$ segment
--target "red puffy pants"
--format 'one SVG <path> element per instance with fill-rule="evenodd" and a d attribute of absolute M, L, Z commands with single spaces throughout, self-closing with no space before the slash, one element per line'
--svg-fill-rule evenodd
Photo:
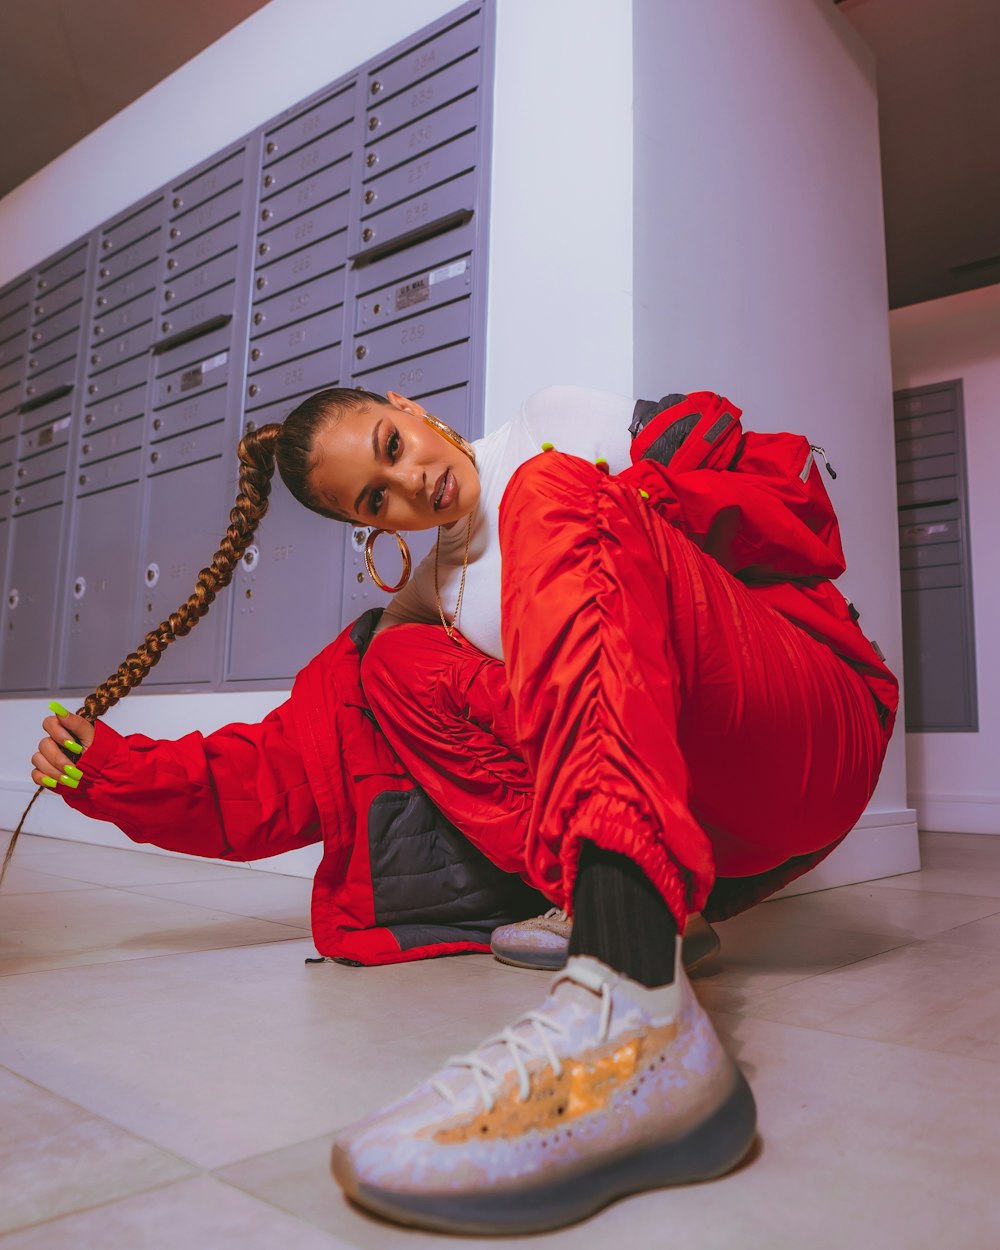
<path fill-rule="evenodd" d="M 716 876 L 748 877 L 835 842 L 855 824 L 875 788 L 887 742 L 871 693 L 860 676 L 830 649 L 778 614 L 642 500 L 635 487 L 576 457 L 550 452 L 523 464 L 509 483 L 499 512 L 503 569 L 502 634 L 506 665 L 431 625 L 394 626 L 375 637 L 361 666 L 365 693 L 386 737 L 413 776 L 455 825 L 502 868 L 518 872 L 560 906 L 570 909 L 580 837 L 633 858 L 659 889 L 679 925 L 703 907 Z"/>

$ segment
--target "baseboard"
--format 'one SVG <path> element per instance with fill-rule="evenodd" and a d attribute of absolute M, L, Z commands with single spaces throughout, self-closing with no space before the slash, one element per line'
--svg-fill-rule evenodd
<path fill-rule="evenodd" d="M 909 798 L 916 809 L 919 828 L 923 830 L 994 835 L 1000 835 L 1000 796 L 986 795 L 958 795 L 935 793 L 910 793 Z"/>
<path fill-rule="evenodd" d="M 821 863 L 771 897 L 780 898 L 917 871 L 920 867 L 916 811 L 908 809 L 867 811 L 846 839 Z"/>

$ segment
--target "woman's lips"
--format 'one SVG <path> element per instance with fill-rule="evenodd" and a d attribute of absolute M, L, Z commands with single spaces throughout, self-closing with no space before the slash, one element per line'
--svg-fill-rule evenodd
<path fill-rule="evenodd" d="M 435 511 L 443 510 L 450 506 L 454 499 L 457 492 L 457 483 L 454 475 L 449 468 L 443 476 L 443 491 L 440 479 L 438 487 L 439 494 L 434 505 Z"/>

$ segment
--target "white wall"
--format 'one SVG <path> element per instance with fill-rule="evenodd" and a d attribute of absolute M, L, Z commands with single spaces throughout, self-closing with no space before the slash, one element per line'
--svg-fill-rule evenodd
<path fill-rule="evenodd" d="M 1000 759 L 1000 657 L 993 642 L 1000 613 L 1000 585 L 996 548 L 1000 525 L 1000 492 L 997 487 L 997 467 L 1000 463 L 1000 423 L 997 398 L 1000 393 L 1000 284 L 895 310 L 890 315 L 894 390 L 961 378 L 964 397 L 970 543 L 975 626 L 979 724 L 978 733 L 914 733 L 906 736 L 910 801 L 917 807 L 921 828 L 959 832 L 1000 834 L 1000 779 L 996 762 Z"/>
<path fill-rule="evenodd" d="M 632 59 L 631 0 L 499 0 L 492 184 L 486 430 L 510 419 L 524 395 L 552 381 L 570 381 L 624 391 L 631 386 L 631 150 Z M 0 286 L 176 175 L 458 5 L 452 0 L 383 0 L 362 6 L 347 0 L 275 0 L 0 201 Z M 116 730 L 166 737 L 260 718 L 285 698 L 279 691 L 132 696 L 105 717 Z M 27 778 L 47 699 L 0 702 L 0 826 L 13 828 L 34 788 Z M 121 845 L 126 840 L 113 826 L 84 820 L 47 793 L 36 802 L 26 829 Z M 265 863 L 265 867 L 312 875 L 319 852 L 309 848 Z M 595 151 L 600 153 L 603 177 L 594 181 Z M 600 79 L 601 91 L 581 90 L 581 83 Z"/>
<path fill-rule="evenodd" d="M 719 0 L 695 5 L 686 0 L 636 0 L 635 385 L 643 396 L 706 389 L 724 394 L 743 409 L 748 428 L 801 432 L 826 448 L 839 478 L 825 480 L 841 523 L 849 570 L 838 584 L 862 611 L 862 628 L 881 645 L 894 672 L 902 672 L 901 626 L 887 292 L 874 57 L 829 0 Z M 900 728 L 890 747 L 879 785 L 860 828 L 810 879 L 812 888 L 917 868 L 915 815 L 907 808 L 903 733 Z"/>

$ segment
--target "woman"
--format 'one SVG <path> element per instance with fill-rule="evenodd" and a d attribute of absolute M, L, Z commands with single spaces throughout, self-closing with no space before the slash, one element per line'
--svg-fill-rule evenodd
<path fill-rule="evenodd" d="M 363 694 L 401 761 L 463 833 L 496 856 L 498 841 L 481 803 L 465 802 L 454 693 L 497 659 L 504 661 L 512 725 L 496 739 L 503 771 L 516 780 L 515 752 L 521 755 L 529 810 L 523 871 L 531 883 L 574 916 L 569 960 L 540 1008 L 337 1140 L 332 1161 L 336 1178 L 355 1201 L 404 1223 L 456 1231 L 524 1232 L 568 1224 L 623 1193 L 723 1174 L 745 1156 L 756 1132 L 753 1096 L 690 990 L 680 955 L 686 916 L 703 908 L 715 878 L 768 878 L 772 890 L 827 854 L 855 823 L 874 788 L 895 714 L 895 682 L 829 580 L 844 570 L 836 522 L 805 439 L 741 434 L 738 409 L 712 393 L 671 397 L 631 446 L 625 432 L 635 404 L 621 396 L 552 387 L 529 399 L 516 419 L 471 447 L 408 400 L 326 391 L 240 449 L 244 461 L 273 446 L 283 479 L 303 503 L 324 515 L 392 531 L 440 526 L 438 546 L 385 611 L 362 663 Z M 34 756 L 38 781 L 56 765 L 53 749 Z"/>

